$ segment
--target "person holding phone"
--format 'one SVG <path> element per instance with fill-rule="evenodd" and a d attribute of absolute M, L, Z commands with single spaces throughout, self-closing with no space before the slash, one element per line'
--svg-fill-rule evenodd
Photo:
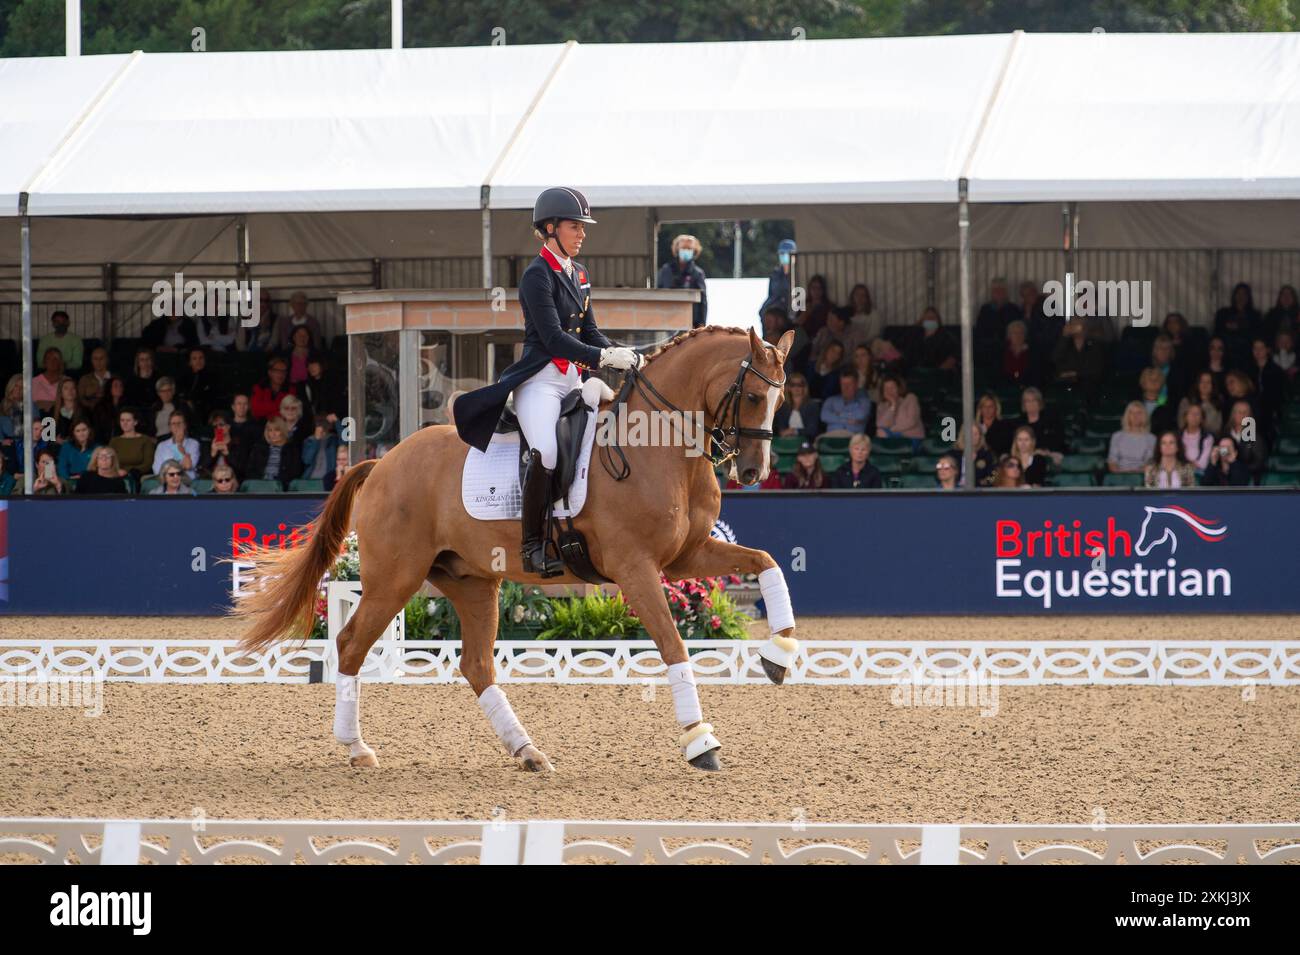
<path fill-rule="evenodd" d="M 53 449 L 47 447 L 42 449 L 38 454 L 36 459 L 35 476 L 31 494 L 63 495 L 66 491 L 66 486 L 57 473 L 57 458 Z"/>

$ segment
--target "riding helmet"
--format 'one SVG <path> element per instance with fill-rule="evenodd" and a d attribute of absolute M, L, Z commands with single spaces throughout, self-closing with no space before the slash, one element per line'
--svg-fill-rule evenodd
<path fill-rule="evenodd" d="M 545 232 L 544 223 L 553 220 L 573 220 L 595 225 L 596 221 L 591 215 L 590 206 L 585 196 L 577 190 L 566 187 L 551 187 L 542 192 L 536 200 L 533 213 L 533 225 L 540 230 Z"/>

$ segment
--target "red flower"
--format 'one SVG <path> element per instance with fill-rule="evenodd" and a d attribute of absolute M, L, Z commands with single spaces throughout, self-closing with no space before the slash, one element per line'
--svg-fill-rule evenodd
<path fill-rule="evenodd" d="M 722 622 L 719 616 L 713 615 L 711 618 L 710 623 L 711 627 L 716 630 L 722 628 Z"/>

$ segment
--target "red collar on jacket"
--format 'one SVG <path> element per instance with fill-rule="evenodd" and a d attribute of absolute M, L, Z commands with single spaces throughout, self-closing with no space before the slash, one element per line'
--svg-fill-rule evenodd
<path fill-rule="evenodd" d="M 562 271 L 564 267 L 556 255 L 546 246 L 544 246 L 540 249 L 539 254 L 550 266 L 555 271 Z"/>

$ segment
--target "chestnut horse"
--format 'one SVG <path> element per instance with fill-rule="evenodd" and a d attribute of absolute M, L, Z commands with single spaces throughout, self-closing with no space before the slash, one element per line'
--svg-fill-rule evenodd
<path fill-rule="evenodd" d="M 528 583 L 520 561 L 520 522 L 511 520 L 483 521 L 470 517 L 461 503 L 460 484 L 469 448 L 450 425 L 418 430 L 378 460 L 367 460 L 348 470 L 329 496 L 304 545 L 288 550 L 257 550 L 251 557 L 266 586 L 241 600 L 233 612 L 251 622 L 240 646 L 254 651 L 309 632 L 319 583 L 339 554 L 354 511 L 361 567 L 362 597 L 339 637 L 334 732 L 355 766 L 377 766 L 375 754 L 360 736 L 358 675 L 369 649 L 426 579 L 452 602 L 463 627 L 460 669 L 509 754 L 531 771 L 552 771 L 548 758 L 533 744 L 496 684 L 493 647 L 498 627 L 498 591 L 503 577 Z M 797 649 L 792 608 L 781 569 L 768 553 L 711 538 L 722 498 L 709 455 L 660 444 L 622 447 L 630 472 L 620 481 L 602 467 L 590 467 L 587 499 L 574 525 L 585 534 L 594 566 L 617 585 L 653 640 L 667 668 L 685 756 L 698 769 L 718 769 L 719 742 L 703 719 L 685 644 L 676 627 L 660 582 L 661 571 L 673 580 L 733 574 L 758 574 L 773 636 L 758 650 L 765 672 L 780 684 Z M 628 416 L 675 408 L 692 422 L 700 411 L 711 436 L 690 446 L 732 456 L 732 473 L 746 484 L 765 478 L 769 470 L 772 421 L 782 399 L 783 365 L 794 336 L 788 331 L 774 347 L 745 330 L 707 325 L 675 336 L 651 354 L 625 390 Z M 606 399 L 600 410 L 610 409 L 611 391 L 597 381 Z M 567 572 L 553 582 L 583 583 Z"/>

